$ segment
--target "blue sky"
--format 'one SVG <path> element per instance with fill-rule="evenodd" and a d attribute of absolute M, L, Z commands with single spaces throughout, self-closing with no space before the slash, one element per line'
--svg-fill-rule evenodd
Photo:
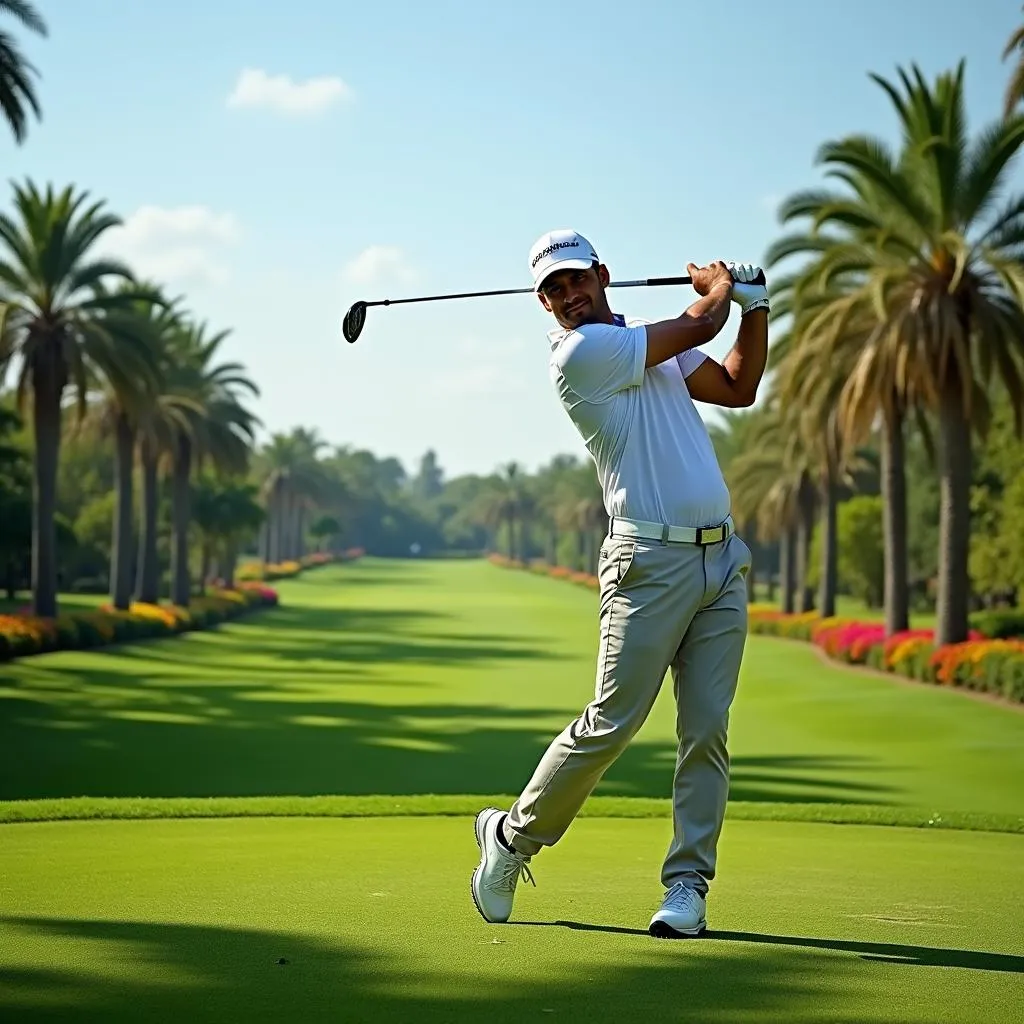
<path fill-rule="evenodd" d="M 864 130 L 892 140 L 895 127 L 886 97 L 867 72 L 889 76 L 915 60 L 929 77 L 965 58 L 971 129 L 997 114 L 1008 72 L 1000 53 L 1021 14 L 1019 3 L 980 0 L 972 5 L 919 0 L 706 4 L 596 0 L 577 5 L 465 2 L 337 4 L 324 0 L 177 0 L 38 0 L 51 34 L 43 41 L 14 28 L 39 72 L 43 116 L 22 147 L 0 131 L 0 161 L 8 178 L 75 184 L 107 202 L 126 222 L 105 244 L 185 298 L 197 317 L 232 332 L 225 353 L 245 363 L 263 392 L 257 406 L 266 432 L 315 426 L 327 440 L 399 457 L 411 471 L 426 448 L 435 448 L 447 475 L 488 471 L 513 458 L 533 469 L 559 451 L 586 454 L 548 379 L 548 316 L 530 294 L 371 309 L 363 336 L 352 346 L 340 337 L 340 319 L 353 300 L 528 286 L 527 250 L 538 235 L 552 227 L 574 227 L 589 237 L 616 279 L 682 274 L 688 260 L 758 261 L 778 231 L 775 206 L 789 192 L 822 182 L 813 157 L 822 140 Z M 613 291 L 613 309 L 651 319 L 677 315 L 695 296 L 676 288 Z M 720 359 L 735 337 L 736 317 L 706 350 Z"/>

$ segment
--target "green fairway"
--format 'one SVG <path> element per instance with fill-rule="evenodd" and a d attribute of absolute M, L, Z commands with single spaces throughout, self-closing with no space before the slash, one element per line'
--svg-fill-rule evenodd
<path fill-rule="evenodd" d="M 513 794 L 521 788 L 546 743 L 592 696 L 596 643 L 596 594 L 579 586 L 475 562 L 418 563 L 367 560 L 282 583 L 283 608 L 209 632 L 115 650 L 46 655 L 5 666 L 0 674 L 0 799 L 79 796 L 237 796 L 347 794 Z M 806 645 L 751 637 L 731 726 L 733 801 L 813 805 L 913 807 L 932 812 L 971 811 L 1024 817 L 1024 714 L 965 696 L 827 665 Z M 666 685 L 652 715 L 631 747 L 603 778 L 598 794 L 667 799 L 675 748 L 671 687 Z"/>
<path fill-rule="evenodd" d="M 537 888 L 521 887 L 513 923 L 489 926 L 475 914 L 467 883 L 477 857 L 470 820 L 423 819 L 87 822 L 8 826 L 0 834 L 5 883 L 0 893 L 0 926 L 5 955 L 0 1017 L 33 1023 L 73 1012 L 75 1021 L 359 1021 L 516 1022 L 535 1019 L 730 1022 L 987 1022 L 1018 1021 L 1024 943 L 1017 910 L 1024 901 L 1019 836 L 790 823 L 730 823 L 721 841 L 722 878 L 709 905 L 709 937 L 684 942 L 653 941 L 644 930 L 659 893 L 652 870 L 668 840 L 667 822 L 578 820 L 559 847 L 534 862 Z M 977 876 L 962 865 L 984 865 L 984 885 Z"/>
<path fill-rule="evenodd" d="M 806 644 L 751 637 L 731 726 L 732 791 L 705 940 L 659 943 L 645 933 L 671 828 L 668 798 L 675 752 L 672 686 L 666 685 L 652 715 L 558 847 L 534 859 L 537 888 L 521 884 L 512 924 L 486 926 L 472 905 L 468 879 L 477 859 L 471 816 L 485 803 L 507 804 L 524 783 L 544 747 L 593 695 L 597 594 L 577 586 L 476 561 L 422 562 L 367 559 L 280 583 L 283 607 L 218 629 L 135 646 L 25 658 L 0 669 L 0 821 L 0 949 L 0 1019 L 116 1021 L 519 1020 L 527 1018 L 725 1022 L 1009 1022 L 1017 1019 L 1024 961 L 1023 874 L 1024 786 L 1024 716 L 1019 709 L 826 663 Z M 94 817 L 206 820 L 49 820 Z"/>

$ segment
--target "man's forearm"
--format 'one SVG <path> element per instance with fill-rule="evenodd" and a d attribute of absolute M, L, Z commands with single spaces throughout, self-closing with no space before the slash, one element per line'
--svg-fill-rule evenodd
<path fill-rule="evenodd" d="M 724 368 L 733 381 L 734 390 L 748 403 L 753 402 L 766 366 L 767 355 L 768 309 L 754 309 L 742 317 L 736 341 L 723 362 Z"/>
<path fill-rule="evenodd" d="M 716 285 L 706 296 L 702 296 L 685 310 L 685 316 L 697 319 L 706 317 L 710 320 L 714 337 L 723 329 L 727 321 L 730 310 L 732 290 L 730 286 Z"/>

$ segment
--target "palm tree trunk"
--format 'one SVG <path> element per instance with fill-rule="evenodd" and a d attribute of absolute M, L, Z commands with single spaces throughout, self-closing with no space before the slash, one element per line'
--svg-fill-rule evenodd
<path fill-rule="evenodd" d="M 513 512 L 509 512 L 507 516 L 507 535 L 508 557 L 510 560 L 514 560 L 516 556 L 515 516 Z"/>
<path fill-rule="evenodd" d="M 886 636 L 909 629 L 909 605 L 906 483 L 905 470 L 905 448 L 901 413 L 889 410 L 884 414 L 880 465 L 883 506 L 884 570 L 884 603 Z"/>
<path fill-rule="evenodd" d="M 185 607 L 189 605 L 191 594 L 191 584 L 189 572 L 189 559 L 188 538 L 190 518 L 190 488 L 192 451 L 190 439 L 180 436 L 177 445 L 176 457 L 173 465 L 172 515 L 171 598 L 173 604 Z"/>
<path fill-rule="evenodd" d="M 797 611 L 802 613 L 813 610 L 814 605 L 813 590 L 809 584 L 810 552 L 814 521 L 814 490 L 806 474 L 801 477 L 798 499 L 797 546 L 796 555 L 797 599 Z"/>
<path fill-rule="evenodd" d="M 297 560 L 301 560 L 305 553 L 305 507 L 301 501 L 296 501 L 294 512 L 294 539 L 293 543 L 294 549 L 294 556 Z"/>
<path fill-rule="evenodd" d="M 781 609 L 783 613 L 790 614 L 794 612 L 796 579 L 796 552 L 797 540 L 795 527 L 790 524 L 783 531 L 780 538 L 780 575 Z"/>
<path fill-rule="evenodd" d="M 141 448 L 142 476 L 141 515 L 138 564 L 136 582 L 136 598 L 141 603 L 155 604 L 159 601 L 160 581 L 160 569 L 158 551 L 159 482 L 157 453 L 149 442 L 143 441 Z"/>
<path fill-rule="evenodd" d="M 57 477 L 60 449 L 61 427 L 61 401 L 66 375 L 57 360 L 44 350 L 39 350 L 32 369 L 33 419 L 35 450 L 33 491 L 32 566 L 33 613 L 38 617 L 54 618 L 58 615 L 56 528 L 55 524 Z"/>
<path fill-rule="evenodd" d="M 558 559 L 558 541 L 559 537 L 557 527 L 551 527 L 549 532 L 548 547 L 548 556 L 547 560 L 549 565 L 556 566 Z"/>
<path fill-rule="evenodd" d="M 199 593 L 204 596 L 206 592 L 206 584 L 210 574 L 210 570 L 213 557 L 212 546 L 212 541 L 208 538 L 203 537 L 201 548 L 201 564 L 199 586 Z"/>
<path fill-rule="evenodd" d="M 235 575 L 237 564 L 238 555 L 237 544 L 234 539 L 229 539 L 226 544 L 223 576 L 225 589 L 234 589 L 235 585 Z"/>
<path fill-rule="evenodd" d="M 274 526 L 273 559 L 274 564 L 279 564 L 287 559 L 287 524 L 290 501 L 287 488 L 283 481 L 277 493 L 277 497 L 275 505 Z"/>
<path fill-rule="evenodd" d="M 970 585 L 968 568 L 970 533 L 970 502 L 972 455 L 969 423 L 965 415 L 958 385 L 946 388 L 940 400 L 939 415 L 939 444 L 940 506 L 936 643 L 940 645 L 963 642 L 968 635 Z"/>
<path fill-rule="evenodd" d="M 115 503 L 112 532 L 112 553 L 110 577 L 111 598 L 114 608 L 125 611 L 130 607 L 132 592 L 133 506 L 133 483 L 135 440 L 133 428 L 126 414 L 120 411 L 115 422 Z"/>
<path fill-rule="evenodd" d="M 822 508 L 821 523 L 821 559 L 818 609 L 823 617 L 835 616 L 837 580 L 838 549 L 837 542 L 837 492 L 834 466 L 829 460 L 822 484 L 821 504 Z"/>

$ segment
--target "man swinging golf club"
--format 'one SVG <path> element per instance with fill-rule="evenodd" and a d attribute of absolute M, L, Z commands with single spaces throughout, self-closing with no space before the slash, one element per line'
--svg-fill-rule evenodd
<path fill-rule="evenodd" d="M 522 793 L 507 812 L 490 806 L 477 815 L 474 832 L 482 854 L 470 885 L 476 907 L 487 922 L 507 922 L 521 872 L 532 882 L 529 860 L 561 838 L 592 791 L 647 718 L 667 671 L 671 668 L 677 712 L 678 751 L 672 787 L 674 833 L 660 874 L 665 897 L 649 923 L 650 934 L 661 937 L 699 936 L 706 928 L 706 895 L 715 875 L 717 846 L 724 818 L 728 788 L 727 724 L 746 640 L 749 548 L 733 530 L 729 493 L 695 401 L 730 407 L 751 406 L 766 365 L 769 298 L 760 267 L 719 263 L 686 267 L 699 298 L 678 317 L 651 323 L 611 312 L 606 293 L 610 274 L 587 239 L 571 229 L 543 234 L 529 254 L 535 292 L 560 326 L 549 331 L 551 377 L 562 402 L 595 463 L 610 524 L 599 554 L 599 641 L 594 699 L 549 745 Z M 741 308 L 737 341 L 721 364 L 698 350 L 724 328 L 732 302 Z"/>

